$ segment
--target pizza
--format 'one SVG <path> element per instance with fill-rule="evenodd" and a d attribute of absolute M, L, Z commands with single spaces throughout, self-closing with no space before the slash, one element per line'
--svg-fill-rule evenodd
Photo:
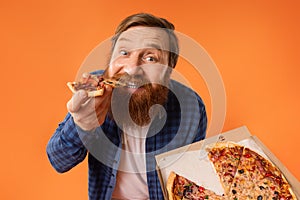
<path fill-rule="evenodd" d="M 167 188 L 168 193 L 169 197 L 170 200 L 192 199 L 199 200 L 210 199 L 221 200 L 225 198 L 216 194 L 212 191 L 201 186 L 199 186 L 193 182 L 179 175 L 174 172 L 171 172 L 168 179 Z"/>
<path fill-rule="evenodd" d="M 110 78 L 103 78 L 105 77 L 101 74 L 94 74 L 84 73 L 80 81 L 70 82 L 67 83 L 68 88 L 74 93 L 80 90 L 85 90 L 88 94 L 89 97 L 93 97 L 102 96 L 104 92 L 104 85 L 109 85 L 114 88 L 119 86 L 123 86 L 123 84 L 119 81 L 117 80 L 120 78 L 115 77 L 108 79 Z"/>
<path fill-rule="evenodd" d="M 246 200 L 250 199 L 257 200 L 295 200 L 297 199 L 289 183 L 279 169 L 268 159 L 261 155 L 257 152 L 246 147 L 232 142 L 217 142 L 206 147 L 208 157 L 219 179 L 224 190 L 224 195 L 218 195 L 212 191 L 196 184 L 193 182 L 173 172 L 170 173 L 167 183 L 167 189 L 169 200 L 202 200 L 206 199 L 229 200 Z"/>
<path fill-rule="evenodd" d="M 279 200 L 297 199 L 293 192 L 289 184 L 286 179 L 278 168 L 270 161 L 256 152 L 248 148 L 244 148 L 237 170 L 237 172 L 232 185 L 231 186 L 231 192 L 229 195 L 230 199 L 256 199 L 260 200 L 264 199 Z M 242 188 L 240 187 L 241 183 L 244 183 Z"/>
<path fill-rule="evenodd" d="M 210 160 L 214 166 L 215 170 L 219 177 L 225 193 L 228 193 L 236 173 L 237 167 L 239 165 L 239 161 L 241 156 L 243 152 L 243 146 L 235 144 L 236 143 L 230 143 L 224 144 L 226 143 L 218 142 L 220 143 L 215 143 L 210 145 L 206 147 L 207 153 L 208 151 L 208 156 Z"/>

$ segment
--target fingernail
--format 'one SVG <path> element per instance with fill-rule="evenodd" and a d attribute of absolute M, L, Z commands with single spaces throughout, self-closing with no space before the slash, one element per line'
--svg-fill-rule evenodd
<path fill-rule="evenodd" d="M 89 78 L 90 74 L 88 72 L 84 72 L 82 75 L 83 78 Z"/>

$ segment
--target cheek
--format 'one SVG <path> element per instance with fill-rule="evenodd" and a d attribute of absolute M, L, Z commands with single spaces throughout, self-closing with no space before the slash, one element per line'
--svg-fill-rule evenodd
<path fill-rule="evenodd" d="M 168 67 L 161 65 L 156 65 L 158 66 L 153 65 L 148 68 L 145 68 L 144 71 L 148 79 L 151 83 L 165 83 L 166 79 L 166 75 L 168 71 Z"/>
<path fill-rule="evenodd" d="M 111 64 L 110 64 L 106 71 L 107 72 L 107 76 L 110 77 L 111 77 L 115 74 L 114 71 L 114 70 Z"/>
<path fill-rule="evenodd" d="M 111 77 L 116 74 L 121 72 L 122 70 L 122 66 L 123 66 L 121 62 L 120 63 L 120 59 L 111 59 L 110 63 L 109 64 L 108 71 L 108 75 Z"/>

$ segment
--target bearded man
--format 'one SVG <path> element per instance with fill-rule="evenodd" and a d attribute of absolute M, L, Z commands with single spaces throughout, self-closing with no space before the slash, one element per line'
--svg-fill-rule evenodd
<path fill-rule="evenodd" d="M 77 91 L 67 104 L 68 113 L 63 122 L 59 125 L 47 146 L 47 154 L 52 165 L 60 173 L 66 172 L 84 160 L 88 153 L 89 163 L 89 200 L 108 199 L 163 199 L 163 194 L 155 166 L 155 155 L 204 139 L 206 134 L 207 120 L 205 107 L 201 99 L 194 91 L 179 83 L 170 79 L 172 69 L 176 66 L 179 54 L 178 41 L 174 31 L 174 25 L 165 19 L 146 13 L 138 13 L 125 18 L 119 25 L 112 40 L 112 47 L 107 68 L 103 71 L 97 71 L 92 73 L 102 73 L 105 78 L 118 77 L 123 86 L 115 89 L 105 85 L 105 91 L 102 96 L 90 98 L 84 90 Z"/>

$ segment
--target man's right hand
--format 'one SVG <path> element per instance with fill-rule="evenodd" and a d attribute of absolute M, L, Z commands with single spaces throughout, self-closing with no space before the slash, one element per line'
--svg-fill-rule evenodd
<path fill-rule="evenodd" d="M 103 95 L 98 97 L 88 97 L 87 92 L 83 90 L 80 90 L 74 94 L 72 98 L 68 101 L 67 106 L 67 108 L 69 112 L 72 116 L 74 120 L 75 124 L 76 124 L 82 129 L 86 131 L 90 131 L 93 130 L 99 126 L 104 122 L 106 115 L 110 106 L 111 97 L 112 89 L 111 87 L 106 85 L 105 90 Z"/>

